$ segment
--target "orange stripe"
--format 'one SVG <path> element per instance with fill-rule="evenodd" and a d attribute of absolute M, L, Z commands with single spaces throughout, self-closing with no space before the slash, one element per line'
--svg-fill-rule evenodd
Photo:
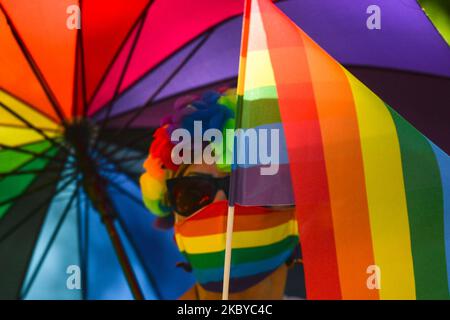
<path fill-rule="evenodd" d="M 269 0 L 259 1 L 260 10 L 262 15 L 276 81 L 280 112 L 283 123 L 289 157 L 301 242 L 306 282 L 307 295 L 308 299 L 341 299 L 341 293 L 339 279 L 337 257 L 327 176 L 320 129 L 317 110 L 303 42 L 297 27 Z"/>
<path fill-rule="evenodd" d="M 293 210 L 288 210 L 284 211 L 275 211 L 268 215 L 237 215 L 235 216 L 233 232 L 246 231 L 253 231 L 262 230 L 280 225 L 294 219 L 295 213 Z M 182 236 L 189 237 L 205 236 L 224 233 L 226 229 L 226 216 L 218 216 L 212 218 L 190 221 L 182 226 L 183 227 L 177 229 Z"/>
<path fill-rule="evenodd" d="M 237 95 L 242 97 L 243 93 L 245 80 L 245 76 L 246 60 L 248 47 L 249 27 L 250 20 L 251 0 L 246 0 L 245 3 L 243 22 L 241 41 L 241 47 L 240 58 L 239 69 L 237 89 Z"/>
<path fill-rule="evenodd" d="M 344 72 L 337 62 L 327 54 L 305 34 L 301 32 L 307 53 L 321 129 L 331 203 L 332 214 L 342 295 L 342 299 L 378 299 L 379 295 L 376 289 L 368 289 L 366 282 L 369 275 L 366 272 L 368 266 L 375 264 L 374 260 L 367 200 L 366 193 L 364 172 L 359 130 L 352 92 Z"/>

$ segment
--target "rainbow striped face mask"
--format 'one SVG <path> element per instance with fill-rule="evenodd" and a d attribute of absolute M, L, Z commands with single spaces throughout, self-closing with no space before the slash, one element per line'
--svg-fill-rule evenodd
<path fill-rule="evenodd" d="M 298 233 L 294 210 L 276 210 L 259 207 L 246 207 L 235 205 L 235 211 L 230 282 L 230 292 L 234 293 L 246 290 L 264 279 L 292 257 L 295 248 L 298 244 Z M 228 204 L 226 200 L 210 204 L 193 215 L 182 221 L 175 224 L 175 238 L 180 251 L 186 257 L 199 284 L 205 289 L 212 292 L 222 292 L 225 245 L 226 223 Z"/>

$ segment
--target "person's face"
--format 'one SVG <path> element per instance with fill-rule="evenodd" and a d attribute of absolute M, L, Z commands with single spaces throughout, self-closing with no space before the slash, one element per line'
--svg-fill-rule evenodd
<path fill-rule="evenodd" d="M 229 175 L 229 173 L 218 170 L 216 165 L 214 164 L 211 165 L 202 163 L 204 164 L 193 164 L 188 167 L 185 171 L 182 176 L 184 177 L 195 176 L 210 176 L 216 178 L 220 178 Z M 214 198 L 213 203 L 220 201 L 227 200 L 226 193 L 222 190 L 218 190 Z M 180 222 L 187 218 L 181 215 L 175 213 L 176 222 Z"/>
<path fill-rule="evenodd" d="M 230 294 L 229 299 L 282 299 L 287 275 L 287 266 L 283 263 L 271 274 L 264 279 L 247 289 L 237 293 Z M 215 178 L 221 178 L 230 175 L 217 169 L 216 165 L 198 164 L 193 164 L 186 168 L 181 177 L 203 176 L 207 176 Z M 203 288 L 200 284 L 196 284 L 196 291 L 191 291 L 197 293 L 188 293 L 194 296 L 186 296 L 192 299 L 198 299 L 203 300 L 208 299 L 212 299 L 216 300 L 221 298 L 221 293 L 209 291 Z M 216 194 L 212 203 L 227 200 L 227 197 L 224 191 L 219 189 Z M 175 223 L 182 225 L 182 222 L 187 223 L 186 219 L 189 218 L 175 212 Z M 274 214 L 277 214 L 277 211 L 292 210 L 292 207 L 278 207 L 274 209 Z M 205 206 L 190 215 L 190 216 L 194 215 L 204 208 Z"/>

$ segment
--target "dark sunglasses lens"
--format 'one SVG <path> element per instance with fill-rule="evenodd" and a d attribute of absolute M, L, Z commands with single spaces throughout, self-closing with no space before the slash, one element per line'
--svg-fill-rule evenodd
<path fill-rule="evenodd" d="M 215 187 L 212 182 L 201 178 L 190 178 L 186 179 L 180 179 L 173 185 L 171 198 L 172 204 L 177 212 L 181 215 L 187 216 L 192 214 L 201 208 L 209 204 L 214 200 L 215 192 Z"/>

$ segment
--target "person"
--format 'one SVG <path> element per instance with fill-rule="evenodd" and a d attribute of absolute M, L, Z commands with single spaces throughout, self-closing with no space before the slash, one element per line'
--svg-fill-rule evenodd
<path fill-rule="evenodd" d="M 178 129 L 184 129 L 193 134 L 195 121 L 201 121 L 203 130 L 214 129 L 223 130 L 235 127 L 236 100 L 235 89 L 206 92 L 202 97 L 188 97 L 176 103 L 174 113 L 162 121 L 162 126 L 155 131 L 148 157 L 144 164 L 145 173 L 140 178 L 143 200 L 150 212 L 158 216 L 159 225 L 167 227 L 174 226 L 176 244 L 187 261 L 177 264 L 193 274 L 198 282 L 179 299 L 221 299 L 222 295 L 225 236 L 231 166 L 222 162 L 212 163 L 203 160 L 203 153 L 194 153 L 193 141 L 189 150 L 192 156 L 189 163 L 176 164 L 173 160 L 175 143 L 171 140 L 171 134 Z M 295 250 L 298 245 L 298 237 L 294 209 L 290 207 L 247 207 L 236 205 L 235 213 L 229 299 L 283 299 L 288 267 L 295 261 Z M 212 146 L 215 153 L 226 154 L 226 143 Z M 202 150 L 214 143 L 214 141 L 202 144 Z"/>

